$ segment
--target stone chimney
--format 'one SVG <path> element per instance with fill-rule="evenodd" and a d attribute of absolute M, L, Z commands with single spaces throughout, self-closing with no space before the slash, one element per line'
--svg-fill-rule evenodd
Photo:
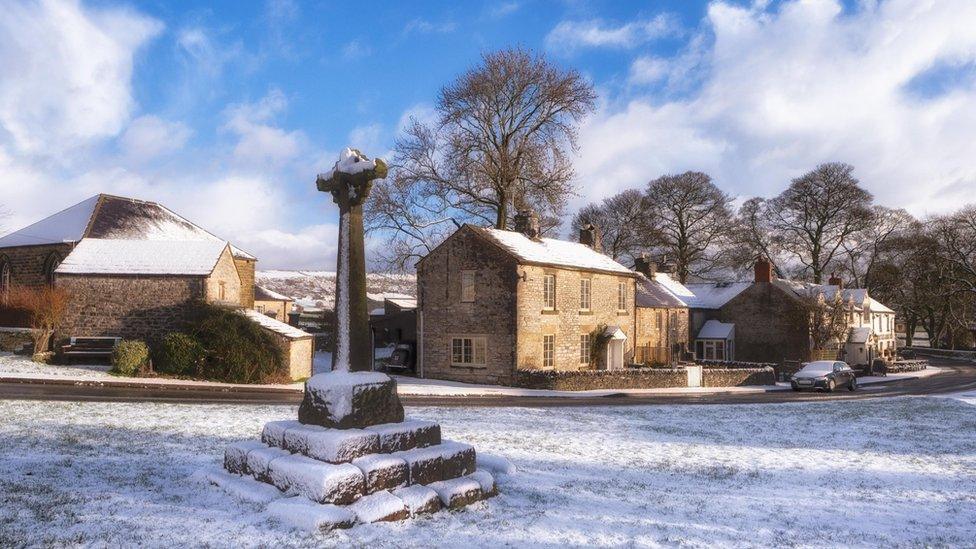
<path fill-rule="evenodd" d="M 669 275 L 675 275 L 677 268 L 677 263 L 665 257 L 662 262 L 657 271 Z"/>
<path fill-rule="evenodd" d="M 535 211 L 531 209 L 521 209 L 516 215 L 514 221 L 514 230 L 523 234 L 532 239 L 538 239 L 541 233 L 539 217 Z"/>
<path fill-rule="evenodd" d="M 588 223 L 579 229 L 579 242 L 601 253 L 603 253 L 601 232 L 599 228 L 592 224 Z"/>
<path fill-rule="evenodd" d="M 635 270 L 640 273 L 652 280 L 657 271 L 657 264 L 649 259 L 648 254 L 642 254 L 635 258 Z"/>
<path fill-rule="evenodd" d="M 840 289 L 843 289 L 843 280 L 836 275 L 836 273 L 832 272 L 828 281 L 828 285 L 836 286 Z"/>
<path fill-rule="evenodd" d="M 756 260 L 754 267 L 754 283 L 768 283 L 772 282 L 773 276 L 772 264 L 768 258 L 760 256 Z"/>

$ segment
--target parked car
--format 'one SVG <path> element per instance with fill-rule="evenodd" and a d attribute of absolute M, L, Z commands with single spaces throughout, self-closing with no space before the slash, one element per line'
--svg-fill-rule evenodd
<path fill-rule="evenodd" d="M 824 360 L 806 363 L 791 379 L 791 386 L 794 391 L 799 391 L 805 389 L 818 389 L 830 392 L 837 388 L 845 387 L 854 392 L 857 388 L 857 382 L 854 370 L 846 362 Z"/>

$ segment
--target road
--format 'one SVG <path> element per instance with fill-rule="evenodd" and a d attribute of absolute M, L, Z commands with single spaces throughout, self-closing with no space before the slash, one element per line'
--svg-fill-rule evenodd
<path fill-rule="evenodd" d="M 976 365 L 944 360 L 933 360 L 932 364 L 944 370 L 940 374 L 912 380 L 894 380 L 880 384 L 865 386 L 853 393 L 843 390 L 832 393 L 777 391 L 761 393 L 714 393 L 645 395 L 633 396 L 623 394 L 597 397 L 526 397 L 522 396 L 454 397 L 402 396 L 403 404 L 410 406 L 554 407 L 665 404 L 738 404 L 866 399 L 911 395 L 927 395 L 976 390 Z M 218 390 L 196 386 L 172 387 L 156 387 L 149 385 L 122 387 L 92 384 L 4 382 L 0 384 L 0 399 L 126 402 L 158 402 L 200 404 L 270 404 L 295 405 L 301 401 L 300 393 L 284 390 L 250 389 Z"/>

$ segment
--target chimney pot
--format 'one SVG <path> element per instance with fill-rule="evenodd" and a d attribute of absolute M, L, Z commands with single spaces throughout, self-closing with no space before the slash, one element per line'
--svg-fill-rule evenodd
<path fill-rule="evenodd" d="M 602 241 L 602 237 L 600 229 L 591 223 L 588 223 L 579 229 L 579 242 L 603 254 Z"/>
<path fill-rule="evenodd" d="M 755 275 L 754 280 L 755 283 L 771 283 L 773 278 L 772 267 L 770 260 L 764 257 L 758 257 L 755 263 L 754 268 Z"/>
<path fill-rule="evenodd" d="M 835 272 L 832 272 L 828 281 L 828 285 L 836 286 L 840 289 L 843 289 L 843 280 L 837 276 Z"/>
<path fill-rule="evenodd" d="M 649 259 L 648 254 L 642 254 L 635 258 L 635 270 L 640 273 L 651 279 L 653 279 L 657 271 L 657 264 Z"/>
<path fill-rule="evenodd" d="M 523 209 L 518 211 L 515 217 L 515 224 L 514 228 L 516 232 L 519 232 L 532 239 L 538 239 L 541 234 L 539 217 L 535 211 L 531 209 Z"/>

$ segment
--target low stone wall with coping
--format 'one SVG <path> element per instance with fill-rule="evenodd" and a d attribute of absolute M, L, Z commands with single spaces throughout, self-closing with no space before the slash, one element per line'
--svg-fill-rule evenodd
<path fill-rule="evenodd" d="M 619 389 L 640 389 L 686 387 L 688 383 L 688 375 L 685 368 L 631 368 L 624 370 L 594 370 L 572 371 L 534 370 L 515 370 L 513 376 L 514 386 L 526 388 L 573 391 Z"/>
<path fill-rule="evenodd" d="M 30 330 L 26 328 L 14 328 L 0 327 L 0 351 L 11 352 L 20 352 L 25 345 L 32 345 L 33 341 Z"/>
<path fill-rule="evenodd" d="M 924 370 L 928 368 L 928 361 L 924 360 L 900 360 L 887 364 L 887 373 L 896 373 L 915 372 Z"/>
<path fill-rule="evenodd" d="M 776 385 L 776 372 L 771 367 L 753 368 L 726 368 L 704 367 L 702 374 L 702 386 L 707 387 L 724 387 L 766 385 Z"/>

